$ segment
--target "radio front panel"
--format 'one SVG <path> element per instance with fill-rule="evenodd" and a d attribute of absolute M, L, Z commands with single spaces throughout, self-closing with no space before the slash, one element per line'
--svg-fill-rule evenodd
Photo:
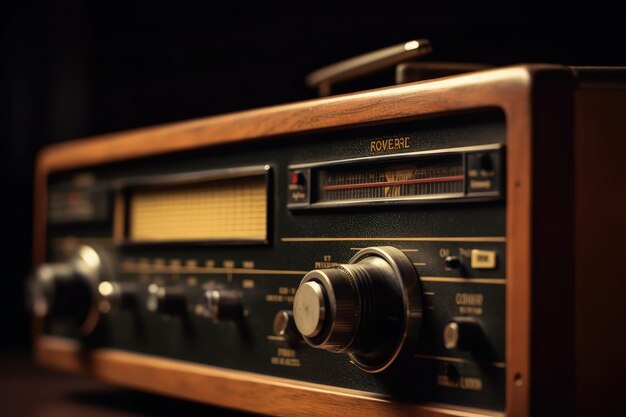
<path fill-rule="evenodd" d="M 89 348 L 108 348 L 354 390 L 418 404 L 436 403 L 501 411 L 505 408 L 505 315 L 506 263 L 505 182 L 506 144 L 504 116 L 495 110 L 365 127 L 265 139 L 96 166 L 51 174 L 48 185 L 47 261 L 54 265 L 72 259 L 84 266 L 96 255 L 100 269 L 83 292 L 96 301 L 69 314 L 50 314 L 45 322 L 45 334 L 75 339 Z M 357 325 L 341 322 L 340 300 L 342 278 L 348 283 L 355 275 L 373 286 L 354 290 L 359 313 Z M 307 278 L 294 312 L 294 299 L 309 271 L 320 271 L 320 278 Z M 341 334 L 340 323 L 355 327 Z M 388 287 L 396 278 L 400 289 Z"/>

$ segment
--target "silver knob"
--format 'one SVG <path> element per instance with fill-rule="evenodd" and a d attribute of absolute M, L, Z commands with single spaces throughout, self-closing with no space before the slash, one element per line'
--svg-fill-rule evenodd
<path fill-rule="evenodd" d="M 295 295 L 294 300 L 295 324 L 302 335 L 308 337 L 314 337 L 321 331 L 325 316 L 326 307 L 324 297 L 324 291 L 321 285 L 315 281 L 311 281 L 301 285 Z"/>

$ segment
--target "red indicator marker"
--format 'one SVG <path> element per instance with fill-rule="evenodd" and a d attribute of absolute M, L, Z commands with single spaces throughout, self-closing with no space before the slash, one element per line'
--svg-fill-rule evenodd
<path fill-rule="evenodd" d="M 354 189 L 376 187 L 386 187 L 399 185 L 416 184 L 431 183 L 464 181 L 464 176 L 447 176 L 445 177 L 438 177 L 418 179 L 403 180 L 383 182 L 363 183 L 352 184 L 336 185 L 323 186 L 321 190 L 328 191 L 346 189 Z"/>

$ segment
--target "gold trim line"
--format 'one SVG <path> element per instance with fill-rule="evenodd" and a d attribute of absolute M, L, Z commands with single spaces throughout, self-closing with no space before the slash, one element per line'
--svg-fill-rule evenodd
<path fill-rule="evenodd" d="M 143 265 L 122 265 L 122 272 L 129 273 L 139 273 L 152 272 L 157 273 L 170 272 L 180 274 L 192 273 L 211 274 L 223 274 L 225 273 L 255 275 L 304 275 L 311 271 L 283 270 L 276 270 L 254 269 L 240 268 L 198 267 L 181 266 L 179 267 Z"/>
<path fill-rule="evenodd" d="M 461 358 L 441 356 L 431 355 L 418 354 L 414 354 L 413 357 L 420 359 L 433 360 L 462 363 L 481 363 L 478 362 Z M 491 365 L 498 368 L 506 368 L 506 362 L 487 362 Z"/>
<path fill-rule="evenodd" d="M 447 282 L 464 283 L 485 284 L 506 285 L 506 279 L 502 278 L 468 278 L 446 277 L 440 277 L 424 276 L 419 278 L 421 281 L 432 282 Z"/>
<path fill-rule="evenodd" d="M 288 340 L 283 336 L 267 335 L 266 338 L 267 340 L 276 341 L 280 341 L 284 342 Z"/>
<path fill-rule="evenodd" d="M 486 242 L 493 243 L 506 242 L 506 237 L 500 236 L 495 236 L 491 237 L 401 237 L 403 238 L 397 237 L 284 237 L 280 239 L 283 242 L 319 242 L 342 241 L 408 241 L 441 242 Z"/>

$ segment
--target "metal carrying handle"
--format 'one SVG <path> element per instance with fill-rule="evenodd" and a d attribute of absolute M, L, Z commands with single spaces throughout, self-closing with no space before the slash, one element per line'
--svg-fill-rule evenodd
<path fill-rule="evenodd" d="M 312 88 L 317 88 L 320 96 L 327 96 L 331 94 L 331 87 L 335 83 L 352 79 L 378 71 L 382 69 L 391 67 L 397 64 L 429 54 L 432 50 L 429 40 L 425 39 L 417 39 L 401 44 L 385 48 L 339 62 L 317 70 L 309 74 L 306 78 L 306 84 Z"/>

